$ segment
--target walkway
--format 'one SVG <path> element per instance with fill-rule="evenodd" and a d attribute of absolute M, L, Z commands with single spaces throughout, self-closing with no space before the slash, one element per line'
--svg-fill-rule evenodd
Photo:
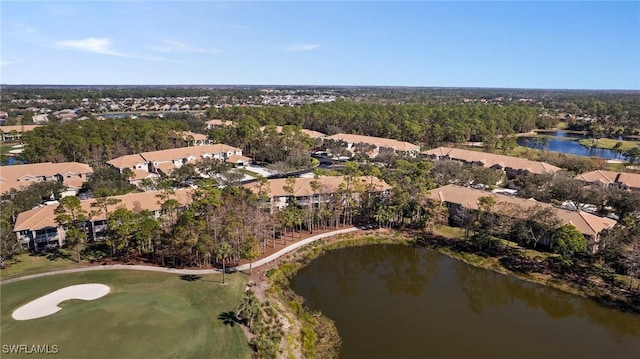
<path fill-rule="evenodd" d="M 0 281 L 0 285 L 25 280 L 61 274 L 75 273 L 106 270 L 116 270 L 121 269 L 170 273 L 187 275 L 222 273 L 221 269 L 180 269 L 140 265 L 114 264 L 116 265 L 103 265 L 81 268 L 68 269 L 23 276 Z M 308 244 L 321 239 L 341 234 L 348 233 L 360 230 L 360 228 L 354 227 L 343 229 L 325 233 L 307 238 L 298 242 L 296 242 L 266 257 L 258 260 L 252 263 L 252 268 L 256 268 L 272 261 L 288 253 Z M 228 272 L 242 271 L 249 269 L 249 264 L 244 264 L 239 266 L 226 268 Z"/>

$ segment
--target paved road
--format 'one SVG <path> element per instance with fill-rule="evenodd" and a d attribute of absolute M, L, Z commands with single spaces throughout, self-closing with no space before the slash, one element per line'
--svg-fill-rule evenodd
<path fill-rule="evenodd" d="M 85 272 L 107 270 L 116 270 L 121 269 L 160 272 L 188 275 L 189 274 L 204 274 L 221 273 L 221 269 L 178 269 L 152 266 L 115 264 L 116 265 L 105 265 L 54 271 L 23 276 L 0 281 L 0 285 L 24 280 L 62 274 Z M 253 262 L 252 267 L 255 268 L 270 262 L 285 254 L 317 240 L 337 235 L 356 231 L 361 229 L 356 227 L 352 227 L 325 233 L 307 238 L 284 248 L 279 251 L 259 260 Z M 239 266 L 226 268 L 229 271 L 241 271 L 249 269 L 249 264 L 245 264 Z"/>

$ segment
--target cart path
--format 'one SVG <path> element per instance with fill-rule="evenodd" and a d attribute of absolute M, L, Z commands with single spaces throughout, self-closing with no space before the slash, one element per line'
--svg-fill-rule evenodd
<path fill-rule="evenodd" d="M 25 280 L 61 274 L 75 273 L 106 270 L 116 270 L 120 269 L 159 272 L 187 275 L 222 273 L 221 269 L 182 269 L 159 267 L 155 266 L 137 265 L 115 264 L 113 265 L 99 265 L 88 267 L 53 271 L 23 276 L 0 281 L 0 285 Z M 260 259 L 252 263 L 252 268 L 256 268 L 268 263 L 290 252 L 315 241 L 325 238 L 361 230 L 361 228 L 355 227 L 348 228 L 334 231 L 321 234 L 304 239 L 294 243 L 266 257 Z M 233 271 L 241 271 L 249 269 L 250 264 L 244 264 L 233 267 L 228 267 L 226 272 Z"/>

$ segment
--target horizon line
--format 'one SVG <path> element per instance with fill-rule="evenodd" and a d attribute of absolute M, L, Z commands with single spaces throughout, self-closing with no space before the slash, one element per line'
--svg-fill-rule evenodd
<path fill-rule="evenodd" d="M 468 89 L 491 90 L 524 90 L 547 91 L 617 91 L 640 92 L 640 88 L 573 88 L 551 87 L 547 88 L 541 87 L 503 87 L 481 86 L 427 86 L 405 85 L 319 85 L 307 84 L 303 85 L 279 84 L 0 84 L 0 87 L 98 87 L 257 87 L 272 87 L 289 88 L 293 87 L 312 88 L 376 88 L 399 89 Z"/>

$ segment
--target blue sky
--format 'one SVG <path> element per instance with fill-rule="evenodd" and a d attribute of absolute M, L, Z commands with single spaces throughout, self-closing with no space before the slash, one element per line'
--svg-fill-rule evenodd
<path fill-rule="evenodd" d="M 419 1 L 405 2 L 326 1 L 252 2 L 191 1 L 3 1 L 0 5 L 0 84 L 200 84 L 402 86 L 597 89 L 640 89 L 640 2 L 585 2 L 567 1 L 545 2 L 508 2 L 504 1 L 446 2 Z"/>

